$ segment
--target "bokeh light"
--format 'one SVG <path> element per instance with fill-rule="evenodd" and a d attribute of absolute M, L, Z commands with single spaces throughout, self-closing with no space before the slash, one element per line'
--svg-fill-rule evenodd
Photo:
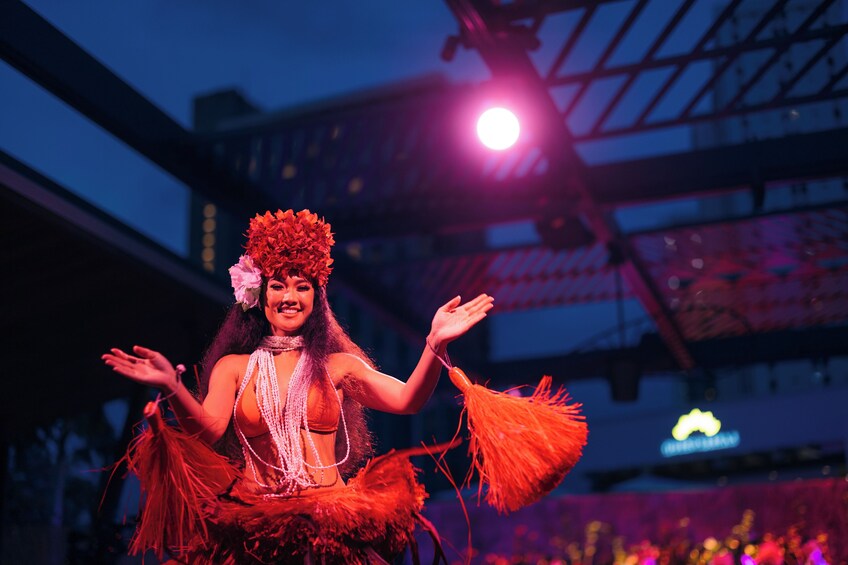
<path fill-rule="evenodd" d="M 520 126 L 517 117 L 510 110 L 500 107 L 494 107 L 483 112 L 477 122 L 477 133 L 480 140 L 487 148 L 498 151 L 507 149 L 515 144 L 520 134 Z"/>

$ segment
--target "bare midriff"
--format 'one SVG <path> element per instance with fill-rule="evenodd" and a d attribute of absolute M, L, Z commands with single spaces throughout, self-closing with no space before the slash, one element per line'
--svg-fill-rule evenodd
<path fill-rule="evenodd" d="M 307 435 L 311 435 L 316 450 L 320 459 L 320 466 L 330 466 L 322 470 L 306 467 L 316 487 L 342 486 L 343 482 L 335 464 L 335 443 L 336 433 L 321 433 L 311 432 L 301 429 L 301 443 L 304 447 L 304 459 L 307 464 L 317 467 L 319 463 L 311 449 L 308 443 Z M 249 439 L 252 448 L 261 458 L 270 463 L 277 464 L 277 457 L 271 439 L 270 433 L 266 433 Z M 272 484 L 277 484 L 282 472 L 265 465 L 254 457 L 257 473 L 261 482 L 267 485 Z M 256 481 L 249 470 L 245 474 L 245 480 L 248 486 Z"/>

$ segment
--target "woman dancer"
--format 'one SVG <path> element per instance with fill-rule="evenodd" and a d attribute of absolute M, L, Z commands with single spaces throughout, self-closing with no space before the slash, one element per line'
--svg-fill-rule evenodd
<path fill-rule="evenodd" d="M 164 391 L 184 433 L 208 445 L 218 444 L 230 428 L 240 444 L 243 466 L 232 472 L 238 479 L 214 499 L 205 502 L 192 538 L 175 550 L 181 561 L 222 563 L 326 561 L 367 563 L 391 558 L 409 542 L 425 496 L 405 455 L 376 458 L 346 483 L 346 479 L 369 453 L 370 443 L 361 412 L 363 407 L 399 414 L 414 414 L 426 403 L 438 381 L 441 365 L 437 355 L 486 316 L 494 301 L 484 293 L 463 305 L 458 296 L 437 310 L 419 362 L 405 383 L 378 371 L 339 326 L 327 302 L 326 286 L 331 269 L 330 249 L 334 242 L 329 225 L 308 210 L 290 211 L 258 215 L 250 222 L 246 252 L 230 270 L 236 301 L 204 359 L 203 397 L 201 402 L 180 382 L 179 373 L 161 353 L 135 345 L 131 354 L 115 348 L 102 359 L 121 375 Z M 142 542 L 134 550 L 160 547 Z"/>

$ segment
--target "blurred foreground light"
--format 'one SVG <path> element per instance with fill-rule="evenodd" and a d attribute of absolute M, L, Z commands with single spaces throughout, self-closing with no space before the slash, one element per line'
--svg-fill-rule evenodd
<path fill-rule="evenodd" d="M 504 108 L 497 107 L 491 108 L 482 113 L 477 122 L 477 133 L 480 140 L 487 148 L 494 150 L 504 150 L 514 145 L 519 136 L 520 128 L 517 117 L 510 111 Z"/>

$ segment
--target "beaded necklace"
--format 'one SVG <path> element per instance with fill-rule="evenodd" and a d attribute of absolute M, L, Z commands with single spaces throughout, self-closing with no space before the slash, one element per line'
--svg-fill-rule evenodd
<path fill-rule="evenodd" d="M 263 337 L 258 348 L 270 351 L 274 353 L 290 351 L 305 348 L 305 342 L 302 335 L 290 336 L 280 336 L 273 335 Z"/>
<path fill-rule="evenodd" d="M 341 400 L 335 395 L 339 405 L 347 447 L 345 456 L 342 460 L 330 465 L 323 465 L 309 429 L 307 414 L 308 395 L 312 379 L 306 368 L 310 366 L 308 353 L 303 350 L 291 376 L 283 407 L 279 389 L 273 353 L 305 348 L 302 336 L 268 336 L 263 339 L 259 346 L 250 356 L 245 374 L 236 397 L 233 415 L 235 429 L 242 445 L 243 454 L 257 484 L 264 488 L 282 490 L 282 493 L 265 496 L 288 496 L 301 489 L 317 485 L 306 469 L 321 470 L 321 480 L 323 481 L 325 469 L 337 467 L 347 461 L 350 454 L 350 441 Z M 276 464 L 266 461 L 254 449 L 238 424 L 236 409 L 255 369 L 257 373 L 255 384 L 257 404 L 261 416 L 268 428 L 277 457 Z M 259 478 L 254 458 L 267 467 L 283 473 L 276 484 L 265 484 Z M 308 447 L 314 456 L 317 465 L 311 465 L 305 461 L 300 436 L 300 428 L 305 428 Z M 333 385 L 330 375 L 325 371 L 327 377 Z"/>

